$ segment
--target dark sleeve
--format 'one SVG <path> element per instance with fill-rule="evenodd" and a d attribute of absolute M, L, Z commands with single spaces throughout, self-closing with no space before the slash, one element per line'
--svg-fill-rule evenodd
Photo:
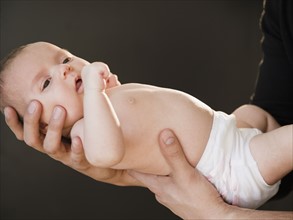
<path fill-rule="evenodd" d="M 266 0 L 264 6 L 264 8 L 260 22 L 263 35 L 262 42 L 263 58 L 260 64 L 259 73 L 254 93 L 251 98 L 251 103 L 256 105 L 266 110 L 282 125 L 293 124 L 293 0 Z M 284 177 L 278 193 L 274 198 L 282 198 L 292 191 L 293 187 L 293 172 Z"/>
<path fill-rule="evenodd" d="M 260 22 L 263 35 L 262 44 L 263 58 L 260 64 L 259 73 L 254 93 L 251 99 L 251 103 L 261 107 L 273 115 L 276 120 L 282 125 L 293 124 L 293 0 L 267 0 L 264 5 L 264 10 Z"/>

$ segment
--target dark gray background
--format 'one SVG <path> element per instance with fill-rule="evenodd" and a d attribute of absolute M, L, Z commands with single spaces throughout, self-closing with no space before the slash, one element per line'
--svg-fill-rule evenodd
<path fill-rule="evenodd" d="M 113 72 L 118 74 L 121 82 L 139 82 L 177 89 L 187 92 L 209 104 L 212 108 L 230 113 L 241 104 L 247 103 L 253 90 L 258 70 L 258 64 L 261 58 L 259 20 L 262 9 L 262 2 L 242 0 L 234 1 L 96 1 L 67 1 L 1 1 L 1 58 L 12 49 L 20 45 L 36 41 L 48 41 L 69 50 L 76 55 L 91 61 L 102 61 L 107 63 Z M 172 212 L 157 203 L 153 195 L 146 189 L 131 187 L 118 187 L 97 182 L 72 170 L 57 162 L 17 141 L 12 133 L 7 127 L 1 114 L 1 219 L 105 219 L 178 219 Z M 270 202 L 262 208 L 276 210 L 292 210 L 292 193 L 283 200 Z"/>

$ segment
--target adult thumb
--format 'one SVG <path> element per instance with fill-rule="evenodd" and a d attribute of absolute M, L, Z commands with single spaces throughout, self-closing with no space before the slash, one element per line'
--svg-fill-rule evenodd
<path fill-rule="evenodd" d="M 184 174 L 184 171 L 187 171 L 190 166 L 193 170 L 194 169 L 188 162 L 180 142 L 172 130 L 168 129 L 164 129 L 160 134 L 159 138 L 160 140 L 160 148 L 163 155 L 169 165 L 171 169 L 171 173 L 170 174 L 171 176 L 180 175 Z"/>

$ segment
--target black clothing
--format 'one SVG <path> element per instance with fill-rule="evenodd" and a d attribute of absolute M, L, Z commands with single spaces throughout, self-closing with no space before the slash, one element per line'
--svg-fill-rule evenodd
<path fill-rule="evenodd" d="M 260 65 L 259 74 L 256 85 L 255 91 L 251 99 L 251 103 L 260 107 L 267 111 L 282 125 L 293 124 L 293 0 L 270 0 L 265 2 L 264 9 L 261 20 L 261 26 L 263 33 L 262 45 L 263 53 L 263 58 Z M 293 182 L 293 174 L 292 172 L 283 179 L 277 197 L 282 197 L 287 194 L 292 190 Z"/>
<path fill-rule="evenodd" d="M 255 93 L 252 97 L 251 103 L 261 107 L 267 111 L 282 125 L 293 124 L 293 0 L 272 0 L 270 1 L 266 1 L 263 14 L 261 21 L 261 26 L 263 33 L 262 45 L 263 53 L 263 59 L 260 65 L 259 74 L 255 90 Z"/>

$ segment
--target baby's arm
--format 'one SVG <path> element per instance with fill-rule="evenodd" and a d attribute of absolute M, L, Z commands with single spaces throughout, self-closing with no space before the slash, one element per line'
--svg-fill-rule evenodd
<path fill-rule="evenodd" d="M 110 74 L 107 64 L 96 62 L 84 67 L 82 71 L 82 78 L 84 86 L 84 146 L 85 154 L 89 162 L 94 165 L 100 167 L 111 167 L 120 162 L 124 155 L 124 146 L 123 137 L 118 118 L 108 97 L 105 92 L 106 82 Z"/>
<path fill-rule="evenodd" d="M 264 133 L 253 137 L 250 143 L 250 149 L 253 157 L 257 163 L 260 171 L 266 183 L 270 185 L 275 183 L 287 174 L 292 171 L 293 167 L 293 125 L 288 125 L 276 129 L 267 133 Z"/>
<path fill-rule="evenodd" d="M 263 132 L 267 132 L 275 129 L 281 126 L 277 123 L 277 122 L 269 113 L 262 109 L 254 105 L 252 105 L 246 104 L 248 105 L 243 105 L 238 108 L 232 113 L 236 116 L 237 126 L 237 127 L 242 128 L 256 128 L 262 131 Z"/>

